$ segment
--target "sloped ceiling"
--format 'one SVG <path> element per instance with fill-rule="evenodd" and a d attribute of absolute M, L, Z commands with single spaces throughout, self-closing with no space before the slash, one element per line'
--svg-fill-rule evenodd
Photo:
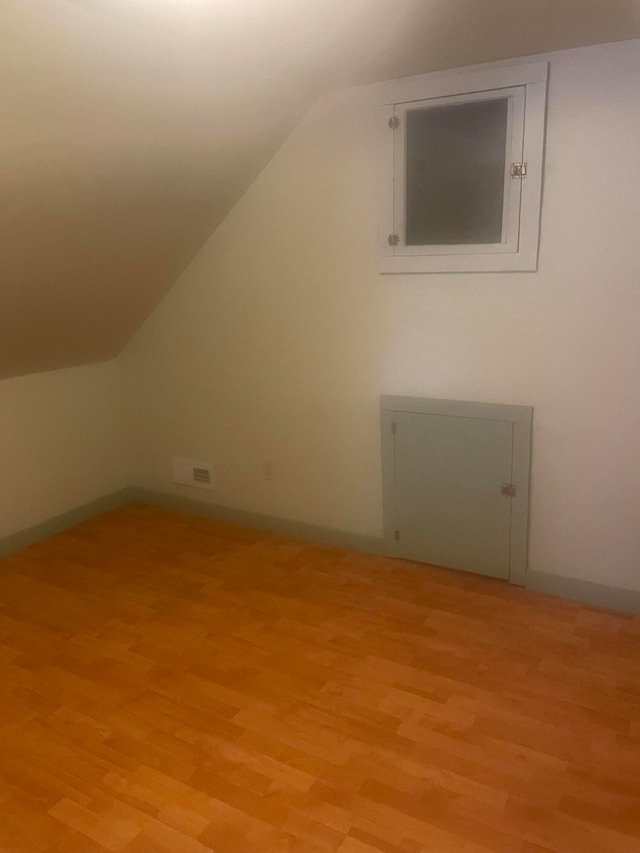
<path fill-rule="evenodd" d="M 0 7 L 0 377 L 108 359 L 119 352 L 318 95 L 329 88 L 570 47 L 640 37 L 640 14 L 636 0 L 289 0 L 2 0 Z"/>

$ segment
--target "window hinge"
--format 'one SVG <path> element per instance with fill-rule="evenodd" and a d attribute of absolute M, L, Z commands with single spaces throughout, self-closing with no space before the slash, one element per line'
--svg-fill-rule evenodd
<path fill-rule="evenodd" d="M 398 529 L 394 530 L 394 537 L 395 541 L 399 541 L 400 539 L 400 531 L 401 530 Z"/>
<path fill-rule="evenodd" d="M 399 235 L 395 234 L 390 234 L 388 237 L 388 242 L 390 246 L 395 246 L 399 245 L 400 241 L 400 239 Z"/>
<path fill-rule="evenodd" d="M 388 121 L 388 125 L 390 129 L 394 130 L 398 128 L 400 123 L 399 117 L 394 115 L 394 116 L 390 117 Z"/>
<path fill-rule="evenodd" d="M 511 164 L 510 174 L 512 178 L 519 178 L 524 179 L 527 175 L 527 162 L 515 162 Z"/>
<path fill-rule="evenodd" d="M 397 431 L 397 426 L 395 422 L 392 422 L 391 427 L 391 431 L 393 435 L 395 435 Z"/>

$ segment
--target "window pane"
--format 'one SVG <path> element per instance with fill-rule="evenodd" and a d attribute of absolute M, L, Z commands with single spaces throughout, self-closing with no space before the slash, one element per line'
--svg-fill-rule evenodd
<path fill-rule="evenodd" d="M 406 245 L 447 245 L 501 243 L 502 237 L 508 99 L 502 98 L 407 111 L 406 141 Z"/>

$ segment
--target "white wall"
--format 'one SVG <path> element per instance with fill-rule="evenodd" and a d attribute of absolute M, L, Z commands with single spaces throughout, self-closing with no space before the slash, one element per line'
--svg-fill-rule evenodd
<path fill-rule="evenodd" d="M 136 480 L 141 486 L 190 493 L 169 483 L 170 456 L 182 455 L 216 464 L 218 488 L 212 499 L 229 505 L 374 535 L 381 534 L 381 490 L 378 401 L 381 392 L 533 405 L 535 409 L 530 550 L 530 568 L 640 590 L 640 537 L 637 520 L 640 503 L 640 238 L 640 97 L 640 42 L 628 42 L 549 55 L 551 70 L 546 174 L 539 273 L 380 277 L 376 269 L 374 244 L 376 224 L 375 86 L 325 96 L 299 126 L 135 338 L 123 357 L 138 438 Z M 264 460 L 274 461 L 276 482 L 262 480 Z"/>
<path fill-rule="evenodd" d="M 126 438 L 123 429 L 123 396 L 118 363 L 113 362 L 36 374 L 0 381 L 0 539 L 122 488 L 128 484 L 128 459 Z"/>

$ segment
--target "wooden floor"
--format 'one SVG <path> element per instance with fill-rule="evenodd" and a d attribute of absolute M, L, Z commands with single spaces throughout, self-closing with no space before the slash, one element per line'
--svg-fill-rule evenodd
<path fill-rule="evenodd" d="M 455 572 L 310 545 L 146 507 L 120 509 L 0 561 L 0 850 L 4 853 L 238 853 L 244 851 L 339 851 L 343 853 L 458 853 L 488 851 L 603 853 L 640 850 L 640 621 L 635 617 L 603 611 Z"/>

